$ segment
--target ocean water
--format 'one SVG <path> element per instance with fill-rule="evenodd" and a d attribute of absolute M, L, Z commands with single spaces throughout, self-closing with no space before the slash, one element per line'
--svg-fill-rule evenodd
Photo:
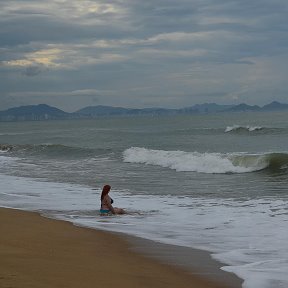
<path fill-rule="evenodd" d="M 234 273 L 244 280 L 243 288 L 273 288 L 288 287 L 288 251 L 287 247 L 288 233 L 288 112 L 261 113 L 227 113 L 203 115 L 156 117 L 101 118 L 92 120 L 0 123 L 0 182 L 0 206 L 39 212 L 47 216 L 70 221 L 78 225 L 125 233 L 160 242 L 210 251 L 215 259 L 226 264 L 222 269 Z M 121 216 L 101 217 L 99 211 L 101 187 L 105 184 L 112 185 L 111 195 L 116 206 L 125 208 L 129 214 Z"/>

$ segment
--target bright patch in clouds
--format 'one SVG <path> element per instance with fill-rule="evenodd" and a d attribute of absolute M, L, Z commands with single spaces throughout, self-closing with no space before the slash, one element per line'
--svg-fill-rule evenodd
<path fill-rule="evenodd" d="M 3 64 L 7 66 L 27 66 L 38 65 L 42 65 L 47 67 L 56 68 L 62 66 L 56 61 L 61 58 L 61 54 L 64 52 L 59 49 L 44 49 L 46 50 L 42 50 L 26 54 L 23 59 L 17 59 L 8 61 L 4 61 Z"/>

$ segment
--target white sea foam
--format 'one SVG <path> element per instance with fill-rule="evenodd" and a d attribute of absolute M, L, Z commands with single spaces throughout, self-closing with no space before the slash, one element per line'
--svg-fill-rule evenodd
<path fill-rule="evenodd" d="M 15 157 L 11 158 L 13 157 L 8 157 L 4 154 L 7 152 L 1 151 L 0 154 L 1 152 L 0 159 L 0 166 L 8 165 L 12 165 L 16 160 L 17 162 L 17 159 L 20 159 Z"/>
<path fill-rule="evenodd" d="M 248 288 L 277 288 L 288 287 L 288 260 L 287 241 L 288 201 L 269 198 L 255 200 L 239 201 L 231 199 L 215 199 L 167 196 L 143 195 L 132 195 L 127 191 L 112 191 L 112 196 L 117 206 L 126 208 L 130 215 L 110 217 L 100 217 L 98 211 L 100 188 L 95 191 L 83 186 L 62 183 L 42 182 L 31 179 L 4 175 L 0 175 L 1 188 L 0 195 L 1 206 L 18 208 L 26 210 L 40 211 L 46 215 L 53 217 L 67 220 L 79 225 L 121 232 L 165 243 L 197 248 L 211 251 L 214 257 L 227 264 L 223 269 L 237 274 L 245 280 L 243 287 Z"/>
<path fill-rule="evenodd" d="M 226 173 L 244 173 L 261 170 L 267 167 L 269 164 L 265 157 L 247 157 L 252 155 L 250 155 L 211 153 L 202 153 L 194 152 L 174 151 L 154 150 L 138 147 L 131 147 L 123 152 L 124 161 L 131 163 L 140 163 L 165 167 L 181 172 L 188 171 L 206 173 L 217 173 L 221 174 Z"/>
<path fill-rule="evenodd" d="M 227 126 L 225 130 L 225 132 L 240 131 L 242 130 L 245 131 L 251 132 L 261 130 L 264 128 L 260 126 L 252 126 L 248 125 L 246 126 L 234 125 L 232 126 Z"/>

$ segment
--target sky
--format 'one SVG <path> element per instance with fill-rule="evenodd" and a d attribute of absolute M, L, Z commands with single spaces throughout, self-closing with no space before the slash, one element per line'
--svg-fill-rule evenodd
<path fill-rule="evenodd" d="M 150 107 L 181 108 L 203 103 L 264 105 L 275 100 L 288 103 L 288 0 L 102 0 L 0 0 L 0 111 L 11 107 L 44 103 L 71 112 L 87 106 L 103 105 L 140 108 Z"/>

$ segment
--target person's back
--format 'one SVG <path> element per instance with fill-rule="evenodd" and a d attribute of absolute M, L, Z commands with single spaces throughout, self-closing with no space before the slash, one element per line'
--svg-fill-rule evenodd
<path fill-rule="evenodd" d="M 101 195 L 101 206 L 100 211 L 101 215 L 108 215 L 112 213 L 113 214 L 123 214 L 126 212 L 121 208 L 117 208 L 112 206 L 113 202 L 113 200 L 108 194 L 111 188 L 111 186 L 109 185 L 105 185 L 103 188 Z"/>
<path fill-rule="evenodd" d="M 110 208 L 111 208 L 111 203 L 112 205 L 113 201 L 110 197 L 109 195 L 105 195 L 103 198 L 102 200 L 101 198 L 101 207 L 100 212 L 103 213 L 107 213 L 112 212 Z"/>

